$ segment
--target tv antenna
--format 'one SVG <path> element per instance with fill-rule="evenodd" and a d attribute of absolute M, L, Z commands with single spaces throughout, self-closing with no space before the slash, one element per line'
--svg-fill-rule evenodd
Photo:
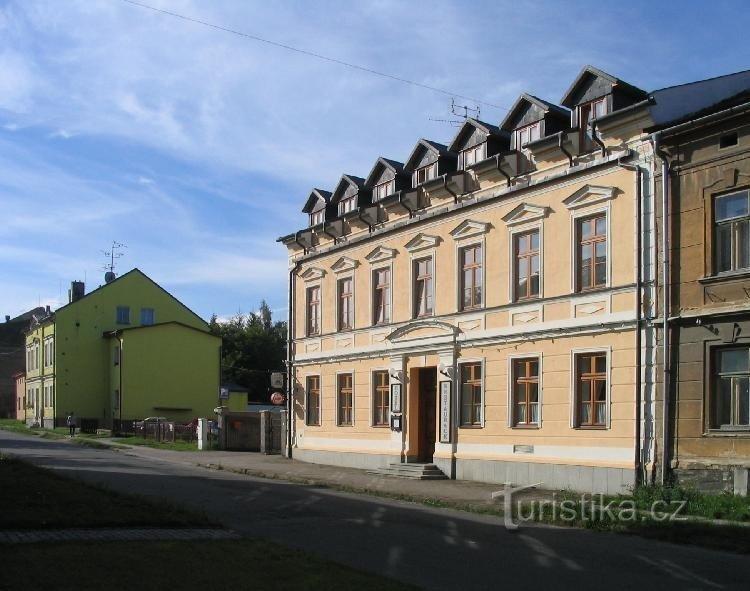
<path fill-rule="evenodd" d="M 452 118 L 447 119 L 428 117 L 428 120 L 432 121 L 448 123 L 455 127 L 460 127 L 467 118 L 471 117 L 477 119 L 480 117 L 481 111 L 480 105 L 473 106 L 457 104 L 452 97 L 451 102 L 450 110 Z"/>
<path fill-rule="evenodd" d="M 106 271 L 105 276 L 105 281 L 108 283 L 115 279 L 116 275 L 114 271 L 115 267 L 115 261 L 125 255 L 123 252 L 119 252 L 120 249 L 127 248 L 127 245 L 118 242 L 113 240 L 110 249 L 101 251 L 104 255 L 104 256 L 109 258 L 109 264 L 104 265 L 102 270 Z"/>

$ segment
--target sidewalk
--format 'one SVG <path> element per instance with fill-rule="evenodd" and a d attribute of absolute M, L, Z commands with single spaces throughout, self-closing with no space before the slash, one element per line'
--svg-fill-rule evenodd
<path fill-rule="evenodd" d="M 442 503 L 452 506 L 462 506 L 479 510 L 502 510 L 502 499 L 492 500 L 492 493 L 503 489 L 504 485 L 454 480 L 415 480 L 377 474 L 367 470 L 308 463 L 275 455 L 266 455 L 250 452 L 206 451 L 187 452 L 159 449 L 142 446 L 127 446 L 117 442 L 116 446 L 124 448 L 121 452 L 129 455 L 212 469 L 226 470 L 253 476 L 280 480 L 302 484 L 324 486 L 344 491 L 377 495 L 438 505 Z M 528 490 L 514 496 L 514 500 L 551 499 L 554 491 L 540 490 Z"/>

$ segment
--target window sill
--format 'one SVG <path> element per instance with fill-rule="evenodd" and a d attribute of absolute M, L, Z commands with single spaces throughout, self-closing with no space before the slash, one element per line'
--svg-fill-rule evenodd
<path fill-rule="evenodd" d="M 609 289 L 609 285 L 602 285 L 598 286 L 584 288 L 579 288 L 574 292 L 577 294 L 588 294 L 606 291 Z"/>
<path fill-rule="evenodd" d="M 744 270 L 730 271 L 704 277 L 698 280 L 699 283 L 704 284 L 710 284 L 725 281 L 733 280 L 750 279 L 750 272 L 749 268 Z"/>
<path fill-rule="evenodd" d="M 513 429 L 526 430 L 539 430 L 540 426 L 537 424 L 519 424 L 511 426 Z"/>
<path fill-rule="evenodd" d="M 742 426 L 733 427 L 724 429 L 711 429 L 707 432 L 703 436 L 710 437 L 750 437 L 750 426 L 746 427 Z"/>
<path fill-rule="evenodd" d="M 574 427 L 574 429 L 579 430 L 585 431 L 592 430 L 607 430 L 608 428 L 607 426 L 603 425 L 592 425 L 580 426 L 581 425 Z"/>
<path fill-rule="evenodd" d="M 460 424 L 459 429 L 483 429 L 484 427 L 483 425 L 479 424 L 467 424 L 465 425 L 461 425 Z"/>
<path fill-rule="evenodd" d="M 390 424 L 374 424 L 370 426 L 373 428 L 380 429 L 382 429 L 390 428 Z"/>
<path fill-rule="evenodd" d="M 337 424 L 336 426 L 340 428 L 352 428 L 353 426 L 353 424 Z"/>

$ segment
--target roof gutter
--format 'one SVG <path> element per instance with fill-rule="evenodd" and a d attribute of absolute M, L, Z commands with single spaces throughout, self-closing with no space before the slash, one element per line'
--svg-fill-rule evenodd
<path fill-rule="evenodd" d="M 496 165 L 497 171 L 504 176 L 507 180 L 507 187 L 511 187 L 511 179 L 510 175 L 504 172 L 501 168 L 500 164 L 500 160 L 501 154 L 499 153 L 495 155 Z"/>
<path fill-rule="evenodd" d="M 458 203 L 459 199 L 458 194 L 448 188 L 448 175 L 447 173 L 443 175 L 442 174 L 443 182 L 443 187 L 446 191 L 452 195 L 454 199 L 454 203 Z"/>
<path fill-rule="evenodd" d="M 574 165 L 573 161 L 573 157 L 571 153 L 567 151 L 567 150 L 564 146 L 564 135 L 562 131 L 558 133 L 558 147 L 567 158 L 571 167 Z M 619 159 L 618 162 L 619 164 Z"/>
<path fill-rule="evenodd" d="M 326 226 L 327 222 L 325 220 L 323 223 L 323 233 L 330 237 L 335 245 L 337 239 L 337 237 L 329 233 Z"/>
<path fill-rule="evenodd" d="M 652 134 L 652 138 L 657 135 L 662 138 L 679 133 L 688 129 L 694 129 L 711 123 L 717 120 L 724 118 L 728 116 L 745 114 L 750 111 L 750 101 L 712 114 L 692 119 L 680 124 L 665 128 Z"/>
<path fill-rule="evenodd" d="M 404 192 L 400 190 L 399 195 L 399 203 L 409 214 L 409 218 L 414 217 L 414 210 L 413 210 L 409 207 L 408 207 L 404 201 Z M 421 191 L 421 186 L 419 186 L 418 188 L 417 186 L 417 191 Z"/>
<path fill-rule="evenodd" d="M 597 124 L 598 122 L 596 118 L 591 121 L 592 137 L 593 141 L 597 143 L 601 148 L 601 156 L 606 158 L 606 147 L 602 140 L 598 136 L 596 130 Z"/>

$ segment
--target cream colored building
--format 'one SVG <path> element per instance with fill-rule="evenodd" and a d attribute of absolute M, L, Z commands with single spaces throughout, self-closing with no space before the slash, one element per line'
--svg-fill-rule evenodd
<path fill-rule="evenodd" d="M 620 492 L 635 484 L 652 463 L 653 333 L 647 321 L 654 297 L 653 224 L 650 183 L 653 160 L 650 147 L 628 113 L 647 97 L 645 92 L 587 66 L 564 95 L 563 108 L 523 94 L 499 126 L 468 119 L 449 147 L 420 139 L 404 164 L 379 157 L 367 179 L 345 174 L 334 191 L 313 190 L 305 206 L 309 227 L 279 239 L 288 247 L 291 301 L 292 451 L 299 460 L 378 469 L 405 462 L 435 463 L 448 477 L 608 493 Z M 599 117 L 606 125 L 590 124 Z"/>

